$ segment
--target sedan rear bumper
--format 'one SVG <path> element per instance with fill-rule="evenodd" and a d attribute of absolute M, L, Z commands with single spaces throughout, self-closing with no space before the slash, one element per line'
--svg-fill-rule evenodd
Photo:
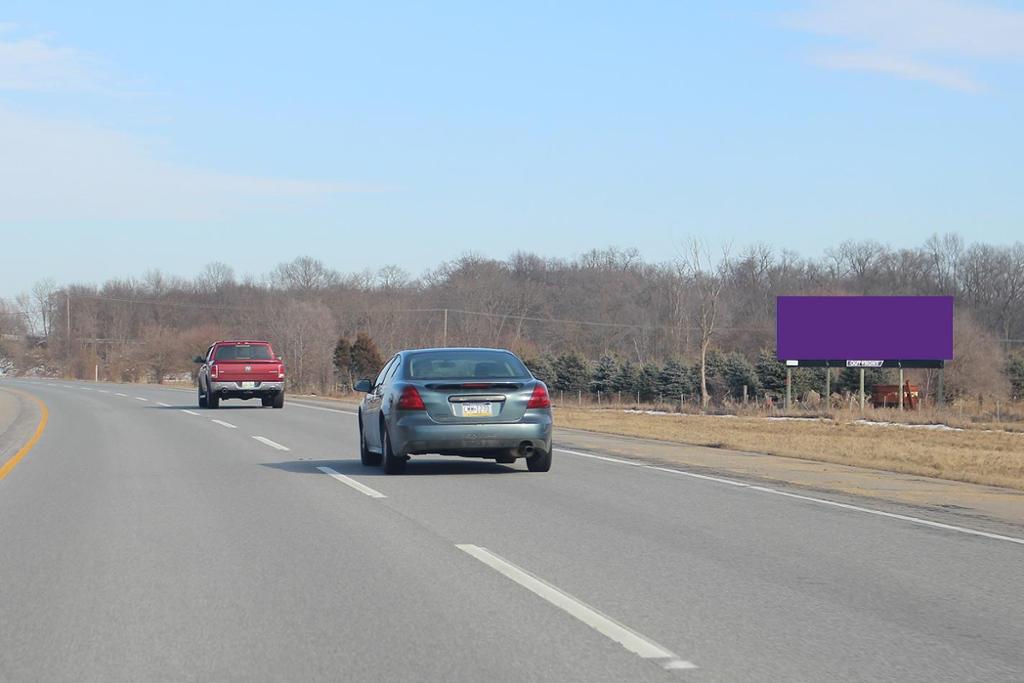
<path fill-rule="evenodd" d="M 398 453 L 407 454 L 438 453 L 443 454 L 471 454 L 483 451 L 515 450 L 526 443 L 534 450 L 550 452 L 552 441 L 552 419 L 550 415 L 539 411 L 535 414 L 527 414 L 521 421 L 514 423 L 437 423 L 421 412 L 404 414 L 393 423 L 390 431 L 393 447 Z"/>

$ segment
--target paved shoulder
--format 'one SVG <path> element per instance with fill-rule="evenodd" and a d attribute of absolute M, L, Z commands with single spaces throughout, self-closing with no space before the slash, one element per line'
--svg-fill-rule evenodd
<path fill-rule="evenodd" d="M 18 451 L 32 435 L 38 423 L 40 415 L 40 409 L 37 404 L 21 391 L 0 384 L 0 467 L 14 453 Z"/>

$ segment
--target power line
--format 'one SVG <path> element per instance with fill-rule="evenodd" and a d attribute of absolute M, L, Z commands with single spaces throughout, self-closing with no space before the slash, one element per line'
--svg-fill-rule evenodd
<path fill-rule="evenodd" d="M 507 314 L 451 308 L 412 308 L 408 309 L 361 309 L 356 314 L 372 315 L 434 313 L 454 313 L 471 316 L 548 324 L 575 325 L 610 329 L 637 330 L 698 331 L 696 327 L 637 323 L 622 323 L 552 318 L 514 314 Z M 165 306 L 188 309 L 220 310 L 246 312 L 262 312 L 266 310 L 232 305 L 117 297 L 105 295 L 84 293 L 74 293 L 72 298 L 125 303 L 136 305 Z M 717 331 L 763 331 L 767 328 L 755 327 L 738 327 L 718 326 Z"/>

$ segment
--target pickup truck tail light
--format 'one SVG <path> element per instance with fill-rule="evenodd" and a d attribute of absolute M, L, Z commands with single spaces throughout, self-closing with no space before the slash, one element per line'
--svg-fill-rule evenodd
<path fill-rule="evenodd" d="M 421 396 L 416 388 L 412 386 L 406 386 L 403 389 L 396 406 L 398 410 L 425 410 L 426 408 Z"/>
<path fill-rule="evenodd" d="M 218 365 L 214 364 L 210 366 L 210 377 L 213 379 L 217 379 L 219 374 L 219 370 Z"/>
<path fill-rule="evenodd" d="M 285 375 L 284 374 L 284 368 L 283 364 L 278 364 L 277 369 L 278 380 L 279 379 L 283 379 Z"/>
<path fill-rule="evenodd" d="M 550 397 L 544 385 L 542 384 L 537 384 L 534 388 L 528 403 L 527 405 L 527 409 L 546 409 L 551 407 Z"/>

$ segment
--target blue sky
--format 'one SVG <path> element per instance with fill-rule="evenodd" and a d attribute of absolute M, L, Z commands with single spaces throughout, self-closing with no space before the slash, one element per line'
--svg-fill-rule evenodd
<path fill-rule="evenodd" d="M 9 297 L 45 276 L 64 282 L 143 274 L 150 267 L 190 277 L 209 261 L 225 261 L 239 273 L 261 273 L 300 254 L 310 254 L 345 272 L 396 264 L 416 274 L 467 251 L 500 257 L 521 249 L 552 256 L 572 256 L 597 246 L 636 247 L 651 260 L 670 259 L 689 235 L 739 245 L 761 241 L 813 255 L 847 238 L 873 238 L 902 246 L 917 245 L 934 232 L 959 231 L 972 240 L 1009 243 L 1022 235 L 1021 185 L 1024 13 L 1019 5 L 938 0 L 838 0 L 777 2 L 349 3 L 176 3 L 172 11 L 149 3 L 49 3 L 8 0 L 0 9 L 0 294 Z"/>

